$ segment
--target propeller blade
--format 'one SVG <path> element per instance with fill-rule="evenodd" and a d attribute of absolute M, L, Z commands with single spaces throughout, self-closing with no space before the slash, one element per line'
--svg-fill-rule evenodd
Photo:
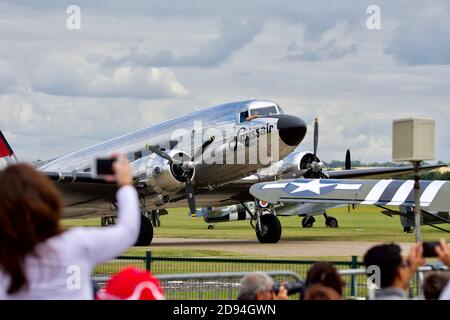
<path fill-rule="evenodd" d="M 150 151 L 167 160 L 173 163 L 177 164 L 181 164 L 183 163 L 173 158 L 168 154 L 165 152 L 154 146 L 147 146 L 147 147 Z"/>
<path fill-rule="evenodd" d="M 349 148 L 346 152 L 345 161 L 345 170 L 350 170 L 351 168 L 351 154 Z"/>
<path fill-rule="evenodd" d="M 195 196 L 193 187 L 192 182 L 190 179 L 187 179 L 186 182 L 185 192 L 186 194 L 186 199 L 187 199 L 191 215 L 194 216 L 196 215 L 196 211 Z"/>
<path fill-rule="evenodd" d="M 316 117 L 314 124 L 314 156 L 318 155 L 317 154 L 318 147 L 319 131 L 319 127 L 318 120 Z"/>

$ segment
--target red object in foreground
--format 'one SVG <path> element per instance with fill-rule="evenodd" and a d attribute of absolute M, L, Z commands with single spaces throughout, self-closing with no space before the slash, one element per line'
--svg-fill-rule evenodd
<path fill-rule="evenodd" d="M 164 300 L 163 290 L 160 285 L 159 280 L 147 271 L 138 269 L 133 267 L 129 267 L 114 275 L 106 284 L 105 288 L 97 293 L 97 300 Z"/>
<path fill-rule="evenodd" d="M 6 157 L 8 156 L 12 156 L 14 153 L 1 131 L 0 132 L 0 158 Z"/>

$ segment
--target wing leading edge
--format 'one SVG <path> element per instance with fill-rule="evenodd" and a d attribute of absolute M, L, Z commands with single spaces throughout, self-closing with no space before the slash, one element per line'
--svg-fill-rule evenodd
<path fill-rule="evenodd" d="M 274 204 L 280 202 L 286 203 L 291 202 L 314 203 L 347 204 L 378 205 L 392 206 L 407 205 L 414 206 L 414 181 L 410 180 L 366 180 L 314 179 L 292 179 L 266 183 L 259 183 L 254 185 L 250 188 L 250 192 L 255 198 L 269 202 Z M 420 196 L 421 205 L 429 210 L 433 211 L 446 212 L 450 211 L 450 181 L 424 181 L 420 182 L 421 189 Z"/>
<path fill-rule="evenodd" d="M 341 179 L 364 178 L 372 178 L 376 179 L 383 178 L 389 178 L 403 175 L 412 174 L 414 173 L 414 168 L 411 166 L 404 167 L 395 167 L 391 168 L 387 167 L 377 168 L 358 169 L 354 169 L 338 171 L 327 171 L 328 176 L 332 179 Z M 448 166 L 446 165 L 425 165 L 420 167 L 419 172 L 424 172 L 434 170 L 440 168 Z"/>

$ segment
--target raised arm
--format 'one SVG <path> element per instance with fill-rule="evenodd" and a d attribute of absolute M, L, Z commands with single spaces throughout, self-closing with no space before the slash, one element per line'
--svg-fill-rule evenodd
<path fill-rule="evenodd" d="M 79 228 L 73 231 L 69 236 L 74 238 L 69 240 L 76 246 L 81 246 L 81 253 L 85 255 L 93 265 L 104 262 L 108 260 L 116 257 L 135 243 L 139 235 L 140 223 L 139 202 L 137 192 L 132 185 L 132 178 L 131 169 L 128 160 L 121 156 L 118 161 L 114 164 L 115 175 L 115 179 L 119 187 L 116 197 L 118 208 L 118 219 L 116 225 L 104 228 Z"/>

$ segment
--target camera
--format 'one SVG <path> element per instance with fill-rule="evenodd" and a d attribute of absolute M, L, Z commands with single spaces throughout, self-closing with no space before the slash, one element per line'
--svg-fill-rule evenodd
<path fill-rule="evenodd" d="M 112 157 L 108 158 L 98 158 L 93 161 L 92 169 L 91 174 L 94 178 L 98 178 L 98 177 L 102 178 L 109 177 L 114 175 L 113 164 L 117 161 L 117 157 Z"/>
<path fill-rule="evenodd" d="M 279 293 L 280 287 L 281 286 L 283 285 L 287 291 L 287 295 L 293 295 L 299 293 L 302 295 L 304 291 L 305 287 L 305 282 L 303 281 L 296 281 L 292 282 L 282 283 L 276 282 L 274 283 L 272 288 L 274 293 L 277 294 Z"/>

